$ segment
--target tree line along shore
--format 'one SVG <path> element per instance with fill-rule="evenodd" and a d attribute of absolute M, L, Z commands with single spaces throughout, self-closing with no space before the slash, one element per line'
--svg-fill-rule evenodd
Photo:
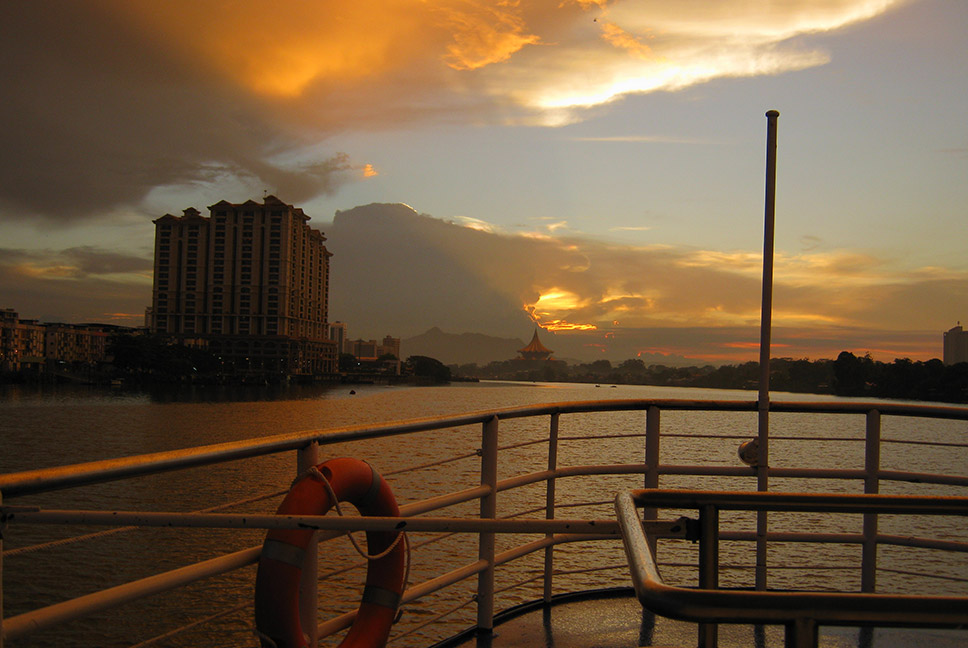
<path fill-rule="evenodd" d="M 906 358 L 887 363 L 873 360 L 869 355 L 859 356 L 844 350 L 835 360 L 824 359 L 818 360 L 775 358 L 770 360 L 770 389 L 776 391 L 960 403 L 968 403 L 968 363 L 945 365 L 941 360 L 915 361 Z M 450 365 L 452 375 L 466 378 L 609 384 L 627 384 L 749 390 L 758 388 L 760 370 L 758 362 L 748 362 L 736 365 L 675 367 L 654 364 L 646 365 L 641 359 L 630 359 L 615 365 L 607 360 L 572 365 L 559 361 L 532 362 L 516 359 L 483 365 Z"/>

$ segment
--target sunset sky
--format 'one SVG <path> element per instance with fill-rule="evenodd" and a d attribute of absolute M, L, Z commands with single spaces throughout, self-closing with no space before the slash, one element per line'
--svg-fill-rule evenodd
<path fill-rule="evenodd" d="M 346 321 L 350 337 L 412 336 L 431 328 L 529 339 L 535 323 L 548 328 L 548 347 L 569 339 L 606 358 L 662 352 L 711 361 L 755 360 L 762 244 L 766 110 L 779 110 L 774 356 L 820 358 L 848 350 L 880 359 L 940 357 L 942 331 L 968 319 L 968 2 L 961 0 L 502 0 L 388 0 L 380 2 L 40 0 L 6 4 L 0 24 L 4 97 L 0 104 L 0 308 L 14 308 L 23 318 L 139 325 L 151 298 L 152 219 L 190 207 L 263 198 L 265 191 L 304 209 L 328 238 L 333 267 L 331 319 Z"/>

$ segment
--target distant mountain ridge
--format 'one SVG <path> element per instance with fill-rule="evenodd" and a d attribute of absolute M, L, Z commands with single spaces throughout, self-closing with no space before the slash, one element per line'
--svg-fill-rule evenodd
<path fill-rule="evenodd" d="M 401 354 L 404 358 L 415 355 L 430 356 L 445 364 L 474 364 L 485 365 L 493 361 L 502 361 L 518 357 L 517 350 L 526 345 L 521 339 L 495 337 L 477 333 L 446 333 L 436 326 L 422 334 L 401 340 Z"/>

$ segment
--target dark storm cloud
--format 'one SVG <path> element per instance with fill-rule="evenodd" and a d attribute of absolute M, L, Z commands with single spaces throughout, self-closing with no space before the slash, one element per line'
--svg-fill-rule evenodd
<path fill-rule="evenodd" d="M 116 18 L 117 12 L 105 2 L 42 2 L 6 2 L 0 28 L 0 71 L 6 87 L 0 107 L 0 146 L 4 152 L 0 162 L 0 201 L 8 218 L 41 216 L 61 220 L 89 217 L 118 206 L 138 204 L 153 187 L 202 181 L 226 173 L 257 179 L 264 187 L 285 189 L 288 198 L 299 201 L 335 189 L 346 158 L 337 156 L 308 168 L 287 168 L 264 161 L 271 153 L 298 144 L 297 138 L 269 119 L 264 106 L 183 53 L 167 46 L 157 36 Z M 196 37 L 206 38 L 204 27 Z"/>
<path fill-rule="evenodd" d="M 715 253 L 670 247 L 638 248 L 579 238 L 565 240 L 484 232 L 420 214 L 405 205 L 374 205 L 338 212 L 332 224 L 322 224 L 332 258 L 330 319 L 347 322 L 352 337 L 413 336 L 436 326 L 448 332 L 479 332 L 497 336 L 527 338 L 534 325 L 527 312 L 534 312 L 543 326 L 551 323 L 595 326 L 591 331 L 558 331 L 546 341 L 561 357 L 622 359 L 659 354 L 702 357 L 718 362 L 756 359 L 760 308 L 759 255 L 747 253 Z M 869 351 L 882 358 L 907 357 L 924 358 L 938 355 L 940 332 L 951 326 L 968 293 L 966 277 L 927 271 L 899 278 L 886 275 L 876 259 L 846 253 L 815 258 L 806 255 L 778 260 L 774 305 L 774 357 L 835 357 L 840 350 Z M 951 296 L 950 307 L 927 318 L 925 304 L 943 294 Z"/>

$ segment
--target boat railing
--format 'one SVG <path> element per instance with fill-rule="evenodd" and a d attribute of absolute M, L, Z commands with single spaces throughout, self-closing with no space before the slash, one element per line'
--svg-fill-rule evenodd
<path fill-rule="evenodd" d="M 660 416 L 663 411 L 745 412 L 756 416 L 756 401 L 615 400 L 550 404 L 409 421 L 392 425 L 358 426 L 279 435 L 166 452 L 0 475 L 2 522 L 7 534 L 18 524 L 95 525 L 117 528 L 159 526 L 222 528 L 296 528 L 303 524 L 320 530 L 319 541 L 335 538 L 348 529 L 404 527 L 411 532 L 472 533 L 478 537 L 478 558 L 406 589 L 402 601 L 411 602 L 470 578 L 477 577 L 476 595 L 453 609 L 477 605 L 476 626 L 484 631 L 491 629 L 495 612 L 495 568 L 532 553 L 544 551 L 544 568 L 527 581 L 543 580 L 543 599 L 550 601 L 555 586 L 554 547 L 565 543 L 620 538 L 620 529 L 615 519 L 559 518 L 555 511 L 602 502 L 562 502 L 556 492 L 557 480 L 577 476 L 634 475 L 646 489 L 657 489 L 662 476 L 756 477 L 756 465 L 711 465 L 668 463 L 660 456 L 661 440 L 682 437 L 718 439 L 726 444 L 749 438 L 749 434 L 661 433 Z M 197 512 L 58 510 L 16 504 L 18 497 L 294 451 L 297 475 L 320 462 L 320 448 L 339 443 L 341 453 L 359 442 L 439 430 L 470 431 L 480 429 L 480 442 L 474 452 L 398 469 L 394 472 L 410 472 L 444 463 L 480 459 L 476 485 L 402 505 L 400 518 L 327 518 L 218 513 L 219 506 Z M 919 443 L 968 448 L 961 440 L 937 442 L 881 437 L 881 416 L 932 418 L 968 421 L 968 409 L 886 403 L 777 401 L 771 404 L 772 412 L 863 415 L 865 436 L 776 435 L 776 440 L 864 443 L 864 469 L 768 467 L 768 476 L 782 478 L 862 481 L 864 494 L 877 495 L 882 482 L 909 482 L 957 487 L 968 487 L 968 475 L 881 469 L 880 450 L 887 443 Z M 58 624 L 256 563 L 262 547 L 253 547 L 1 619 L 0 646 Z M 913 535 L 893 536 L 878 532 L 878 511 L 865 512 L 862 534 L 820 534 L 807 532 L 760 534 L 743 531 L 722 531 L 716 537 L 757 542 L 855 542 L 862 546 L 861 593 L 874 593 L 877 586 L 877 546 L 886 543 L 964 552 L 967 543 Z M 622 439 L 641 460 L 624 463 L 559 465 L 560 444 Z M 561 416 L 644 411 L 641 430 L 601 434 L 558 434 Z M 352 611 L 317 625 L 317 582 L 324 577 L 313 559 L 303 567 L 309 584 L 301 595 L 301 614 L 314 642 L 348 627 L 355 615 Z M 658 538 L 684 538 L 696 528 L 682 519 L 658 520 L 659 504 L 645 504 L 642 518 L 652 552 Z M 548 453 L 543 468 L 498 479 L 499 455 L 545 445 Z M 544 505 L 517 512 L 512 519 L 498 517 L 499 494 L 544 483 Z M 499 434 L 512 420 L 548 417 L 547 431 L 534 439 L 499 445 Z M 477 501 L 480 515 L 470 517 L 431 517 L 427 514 Z M 495 539 L 498 534 L 532 535 L 522 543 L 498 552 Z"/>
<path fill-rule="evenodd" d="M 644 607 L 670 618 L 700 622 L 699 648 L 715 646 L 719 623 L 783 624 L 786 634 L 785 645 L 794 648 L 816 648 L 820 625 L 965 628 L 968 623 L 968 596 L 939 596 L 837 592 L 781 591 L 757 591 L 719 588 L 719 570 L 720 512 L 726 510 L 883 514 L 968 516 L 968 497 L 907 496 L 744 492 L 713 492 L 653 489 L 643 489 L 618 494 L 615 504 L 637 596 Z M 699 587 L 687 587 L 667 585 L 660 576 L 647 530 L 643 528 L 636 507 L 690 508 L 697 511 L 699 532 Z M 968 551 L 968 547 L 963 544 L 950 549 Z"/>

